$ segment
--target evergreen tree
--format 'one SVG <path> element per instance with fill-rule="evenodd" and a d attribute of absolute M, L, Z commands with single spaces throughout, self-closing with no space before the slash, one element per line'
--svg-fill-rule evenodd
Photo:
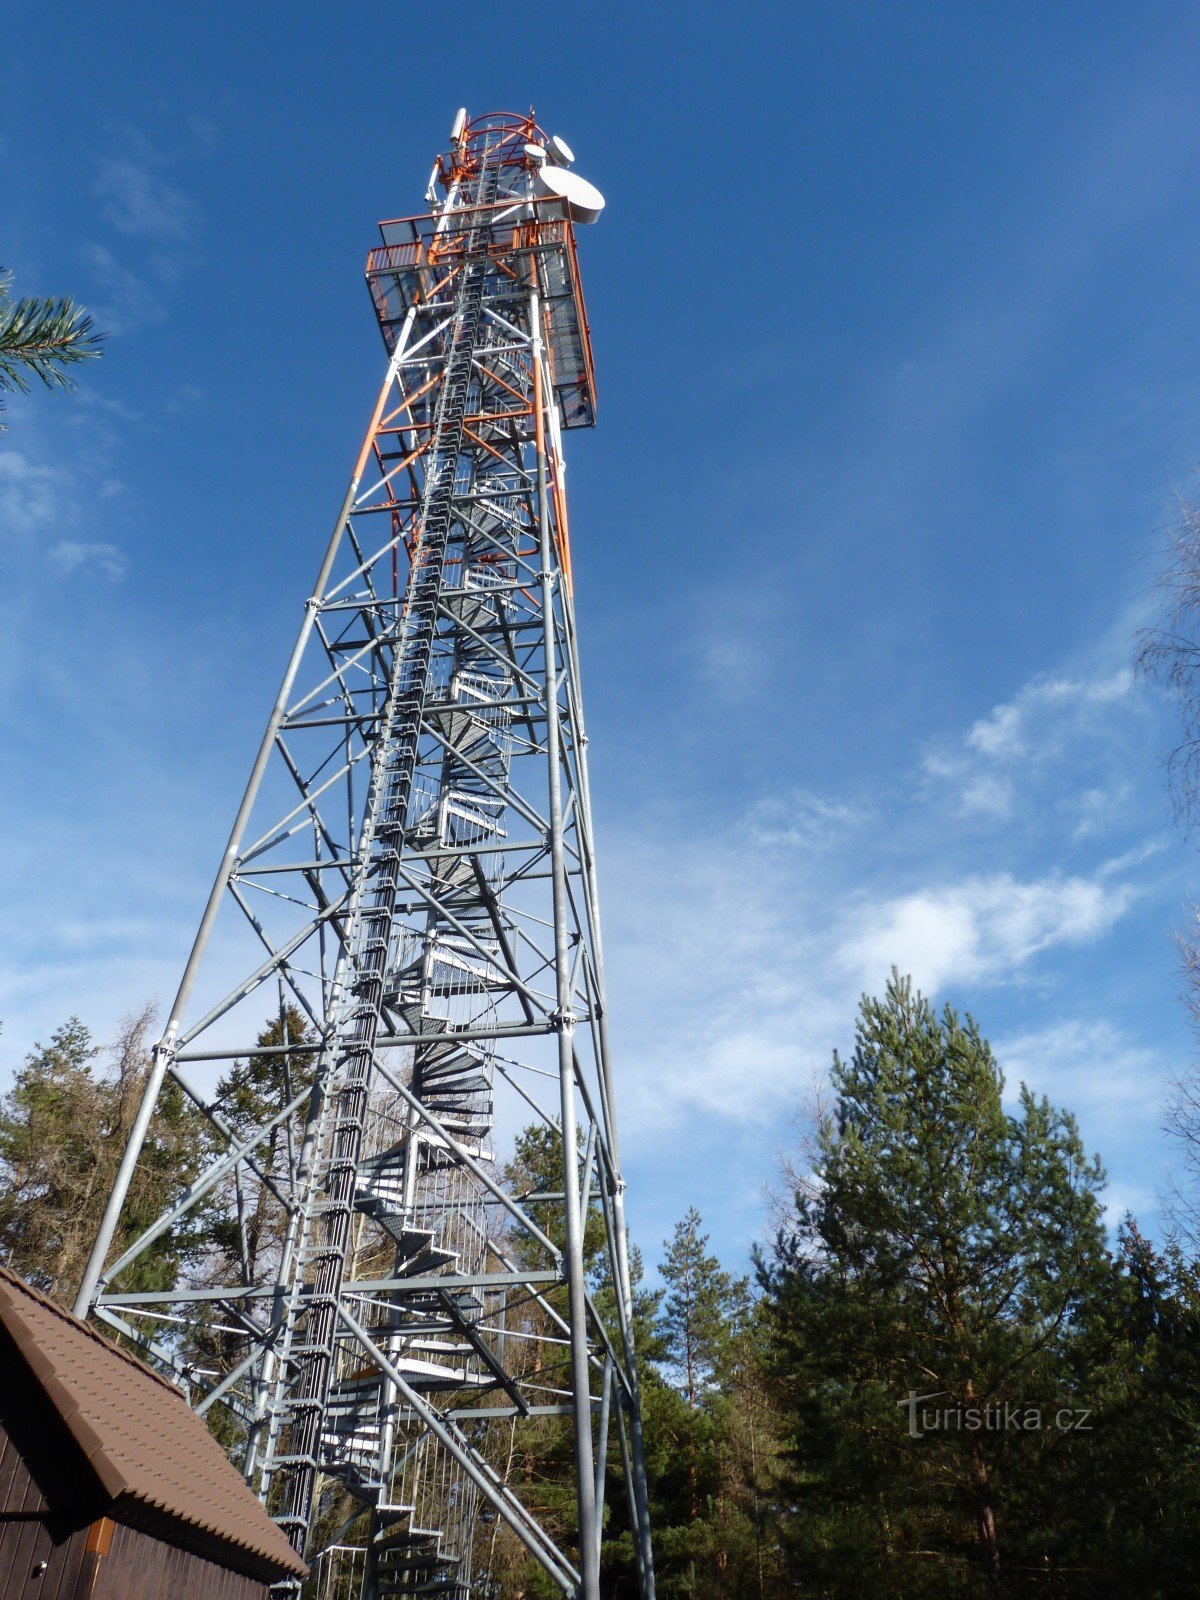
<path fill-rule="evenodd" d="M 102 1177 L 98 1134 L 105 1117 L 103 1088 L 93 1069 L 98 1051 L 87 1028 L 74 1015 L 52 1033 L 49 1046 L 37 1044 L 18 1069 L 0 1112 L 0 1248 L 5 1264 L 46 1293 L 65 1301 L 79 1278 L 91 1241 L 87 1230 Z"/>
<path fill-rule="evenodd" d="M 115 1043 L 103 1053 L 76 1016 L 55 1031 L 48 1046 L 37 1045 L 15 1072 L 13 1084 L 0 1106 L 0 1257 L 26 1280 L 68 1305 L 81 1279 L 141 1096 L 149 1064 L 146 1038 L 154 1016 L 150 1007 L 124 1020 Z M 160 1098 L 129 1193 L 113 1254 L 123 1250 L 195 1176 L 202 1148 L 198 1117 L 175 1086 L 169 1084 Z M 194 1223 L 161 1238 L 125 1282 L 132 1289 L 156 1287 L 175 1279 L 181 1267 L 201 1247 Z M 106 1071 L 100 1063 L 104 1053 L 110 1060 Z"/>
<path fill-rule="evenodd" d="M 1158 1251 L 1140 1232 L 1131 1217 L 1122 1224 L 1108 1289 L 1073 1354 L 1082 1368 L 1075 1385 L 1090 1401 L 1086 1450 L 1062 1450 L 1053 1438 L 1040 1457 L 1041 1474 L 1024 1482 L 1014 1509 L 1028 1528 L 1024 1557 L 1072 1573 L 1068 1593 L 1086 1595 L 1089 1600 L 1158 1600 L 1200 1593 L 1200 1553 L 1195 1534 L 1200 1512 L 1200 1275 L 1174 1245 Z"/>
<path fill-rule="evenodd" d="M 730 1344 L 717 1411 L 721 1430 L 718 1484 L 712 1510 L 714 1565 L 719 1581 L 718 1592 L 735 1600 L 766 1600 L 766 1596 L 784 1592 L 777 1527 L 777 1508 L 772 1495 L 781 1460 L 780 1418 L 768 1376 L 767 1322 L 761 1303 L 755 1303 Z"/>
<path fill-rule="evenodd" d="M 554 1536 L 570 1544 L 578 1535 L 572 1426 L 567 1416 L 543 1415 L 513 1420 L 508 1429 L 492 1429 L 488 1442 L 495 1451 L 494 1465 Z M 571 1391 L 572 1374 L 563 1325 L 569 1311 L 566 1285 L 548 1285 L 535 1298 L 514 1306 L 505 1317 L 506 1336 L 510 1336 L 509 1366 L 527 1384 L 550 1399 L 563 1400 Z M 559 1249 L 565 1248 L 565 1222 L 559 1204 L 544 1204 L 538 1197 L 562 1193 L 562 1148 L 557 1129 L 535 1122 L 519 1132 L 504 1174 L 507 1185 Z M 543 1570 L 508 1529 L 497 1523 L 489 1528 L 483 1558 L 501 1595 L 535 1595 L 550 1600 L 558 1594 Z M 582 1256 L 595 1303 L 602 1315 L 611 1304 L 611 1289 L 607 1281 L 604 1224 L 594 1206 L 583 1220 Z M 546 1265 L 545 1249 L 515 1222 L 502 1237 L 501 1246 L 510 1259 L 526 1266 Z M 610 1338 L 616 1333 L 608 1317 Z"/>
<path fill-rule="evenodd" d="M 660 1271 L 666 1287 L 659 1327 L 669 1361 L 678 1375 L 690 1409 L 699 1408 L 713 1385 L 747 1312 L 748 1280 L 734 1280 L 721 1267 L 717 1258 L 706 1253 L 708 1237 L 700 1232 L 700 1215 L 693 1206 L 676 1226 Z"/>
<path fill-rule="evenodd" d="M 710 1597 L 759 1594 L 770 1568 L 769 1550 L 764 1547 L 762 1467 L 771 1454 L 769 1408 L 761 1389 L 754 1315 L 746 1279 L 734 1279 L 708 1251 L 698 1212 L 692 1207 L 676 1226 L 660 1270 L 665 1288 L 656 1322 L 658 1364 L 665 1377 L 643 1387 L 658 1589 L 665 1596 Z"/>
<path fill-rule="evenodd" d="M 778 1401 L 789 1417 L 788 1463 L 779 1490 L 796 1511 L 784 1530 L 794 1575 L 815 1594 L 954 1594 L 1000 1583 L 1007 1534 L 1002 1507 L 1036 1468 L 1040 1434 L 997 1425 L 1006 1404 L 1055 1414 L 1076 1396 L 1063 1393 L 1081 1363 L 1071 1361 L 1110 1280 L 1097 1196 L 1104 1178 L 1097 1162 L 1087 1159 L 1072 1118 L 1022 1089 L 1016 1117 L 1004 1112 L 1001 1073 L 976 1024 L 947 1008 L 939 1019 L 909 981 L 894 974 L 883 1000 L 863 998 L 851 1059 L 833 1061 L 834 1113 L 819 1125 L 817 1168 L 794 1195 L 792 1217 L 760 1267 L 767 1300 Z M 1084 1448 L 1062 1433 L 1062 1452 Z"/>

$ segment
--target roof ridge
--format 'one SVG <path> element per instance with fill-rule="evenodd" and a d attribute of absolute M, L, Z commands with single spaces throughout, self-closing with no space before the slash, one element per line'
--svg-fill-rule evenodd
<path fill-rule="evenodd" d="M 105 1350 L 119 1357 L 178 1397 L 185 1398 L 179 1388 L 131 1353 L 103 1335 L 86 1321 L 78 1317 L 42 1291 L 30 1284 L 11 1268 L 0 1264 L 0 1281 L 6 1282 L 95 1341 Z"/>

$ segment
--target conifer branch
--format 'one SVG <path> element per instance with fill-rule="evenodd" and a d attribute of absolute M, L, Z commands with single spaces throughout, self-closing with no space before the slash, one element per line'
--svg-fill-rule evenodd
<path fill-rule="evenodd" d="M 80 362 L 99 358 L 105 335 L 95 330 L 92 318 L 69 297 L 11 299 L 11 273 L 0 272 L 0 393 L 28 393 L 34 376 L 48 388 L 71 389 L 75 381 L 69 369 Z"/>

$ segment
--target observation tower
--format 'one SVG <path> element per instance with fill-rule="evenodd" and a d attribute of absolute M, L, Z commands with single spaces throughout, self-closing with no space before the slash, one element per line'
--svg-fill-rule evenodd
<path fill-rule="evenodd" d="M 130 1341 L 204 1413 L 312 1573 L 305 1593 L 327 1597 L 502 1595 L 502 1564 L 532 1559 L 564 1594 L 596 1600 L 607 1484 L 616 1485 L 644 1600 L 654 1600 L 622 1179 L 615 1121 L 565 489 L 564 435 L 595 422 L 595 383 L 575 238 L 605 202 L 531 116 L 460 113 L 430 176 L 423 213 L 383 223 L 365 270 L 387 367 L 160 1043 L 76 1308 Z M 146 1217 L 138 1171 L 155 1157 L 156 1117 L 196 1127 L 195 1176 L 161 1215 Z M 525 1481 L 513 1465 L 532 1450 L 559 1464 L 558 1496 Z"/>

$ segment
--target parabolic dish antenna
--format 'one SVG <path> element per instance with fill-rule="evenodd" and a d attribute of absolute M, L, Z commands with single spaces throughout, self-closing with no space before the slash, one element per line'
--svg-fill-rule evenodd
<path fill-rule="evenodd" d="M 571 147 L 560 137 L 556 135 L 550 138 L 548 142 L 548 153 L 550 158 L 555 164 L 568 167 L 572 165 L 575 158 Z"/>
<path fill-rule="evenodd" d="M 572 221 L 582 224 L 594 222 L 605 206 L 604 198 L 598 189 L 578 174 L 563 167 L 548 165 L 539 168 L 534 177 L 534 193 L 540 198 L 557 199 L 563 202 Z"/>

